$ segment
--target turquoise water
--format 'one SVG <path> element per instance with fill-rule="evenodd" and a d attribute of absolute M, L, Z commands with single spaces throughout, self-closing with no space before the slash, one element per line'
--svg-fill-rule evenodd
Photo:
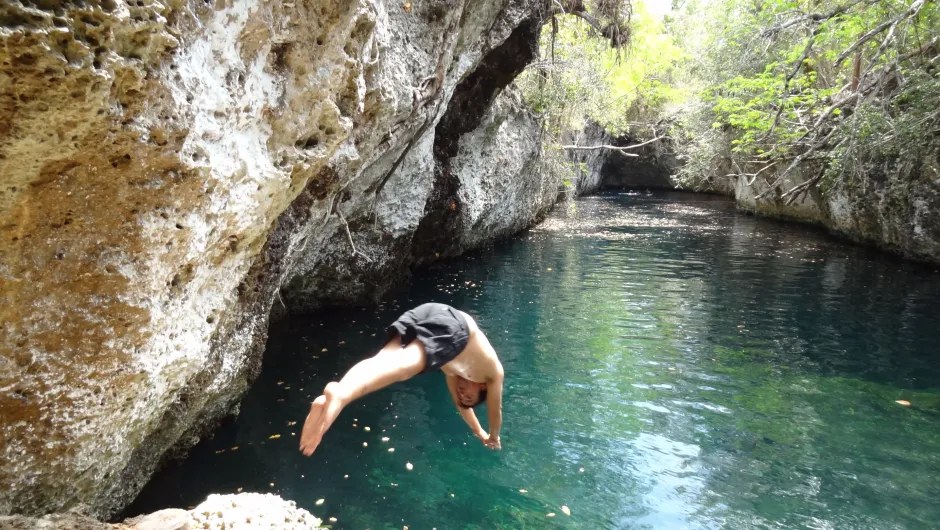
<path fill-rule="evenodd" d="M 940 513 L 940 321 L 935 306 L 940 291 L 940 272 L 833 240 L 807 228 L 736 214 L 730 202 L 705 196 L 617 194 L 581 199 L 519 239 L 420 272 L 377 309 L 335 310 L 279 323 L 272 329 L 262 375 L 246 397 L 239 417 L 194 449 L 187 461 L 156 476 L 129 512 L 196 505 L 209 493 L 276 492 L 325 519 L 336 516 L 335 528 L 717 528 L 910 529 L 938 527 Z M 384 326 L 409 307 L 432 300 L 451 304 L 473 314 L 497 350 L 507 371 L 502 452 L 487 451 L 468 431 L 450 402 L 442 375 L 424 375 L 366 397 L 345 410 L 312 458 L 303 458 L 296 449 L 308 403 L 326 383 L 381 346 Z"/>

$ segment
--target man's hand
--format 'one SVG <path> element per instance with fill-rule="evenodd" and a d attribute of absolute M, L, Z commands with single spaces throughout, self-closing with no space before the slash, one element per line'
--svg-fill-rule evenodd
<path fill-rule="evenodd" d="M 501 444 L 499 436 L 486 435 L 486 433 L 482 433 L 486 436 L 481 438 L 483 445 L 492 450 L 501 450 Z"/>

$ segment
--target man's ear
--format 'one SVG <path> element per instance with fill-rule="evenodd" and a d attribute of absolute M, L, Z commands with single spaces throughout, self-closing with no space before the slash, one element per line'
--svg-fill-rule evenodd
<path fill-rule="evenodd" d="M 487 384 L 485 383 L 481 383 L 480 386 L 480 391 L 486 391 L 487 389 Z"/>

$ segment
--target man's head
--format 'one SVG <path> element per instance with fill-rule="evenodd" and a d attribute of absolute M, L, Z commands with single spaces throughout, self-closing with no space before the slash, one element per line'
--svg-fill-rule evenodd
<path fill-rule="evenodd" d="M 456 386 L 458 401 L 461 407 L 466 408 L 474 407 L 482 403 L 486 400 L 487 391 L 485 383 L 477 383 L 458 376 Z"/>

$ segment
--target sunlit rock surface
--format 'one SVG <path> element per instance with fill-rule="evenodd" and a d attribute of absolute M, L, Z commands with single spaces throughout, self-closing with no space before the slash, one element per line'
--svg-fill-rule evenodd
<path fill-rule="evenodd" d="M 0 5 L 0 381 L 0 513 L 43 514 L 85 504 L 92 515 L 109 517 L 133 498 L 166 454 L 189 447 L 222 416 L 231 413 L 259 367 L 271 307 L 296 309 L 375 298 L 407 272 L 409 266 L 521 229 L 548 208 L 558 177 L 538 169 L 540 153 L 528 128 L 532 120 L 503 89 L 534 55 L 540 22 L 532 1 L 509 0 L 431 2 L 202 0 L 10 0 Z M 444 228 L 413 246 L 420 224 Z"/>
<path fill-rule="evenodd" d="M 235 495 L 210 495 L 207 500 L 190 510 L 168 509 L 113 524 L 107 524 L 85 516 L 74 514 L 57 514 L 36 518 L 21 516 L 0 517 L 0 530 L 263 530 L 274 528 L 288 530 L 314 530 L 322 528 L 322 521 L 306 510 L 297 507 L 294 502 L 285 500 L 274 494 L 243 493 Z"/>

